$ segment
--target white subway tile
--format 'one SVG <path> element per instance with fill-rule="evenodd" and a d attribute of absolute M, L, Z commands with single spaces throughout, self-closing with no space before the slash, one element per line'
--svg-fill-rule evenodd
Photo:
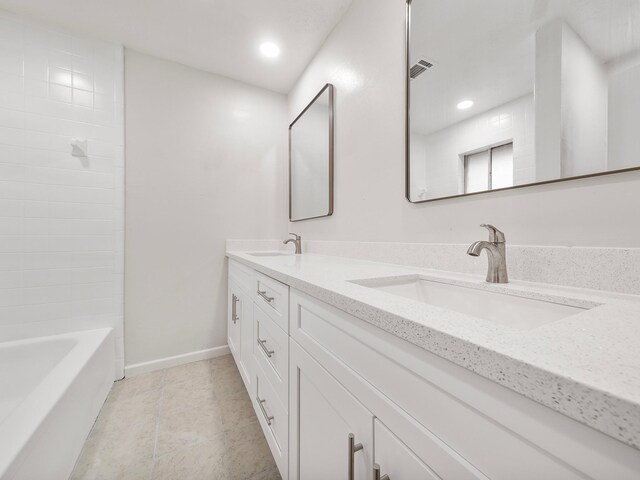
<path fill-rule="evenodd" d="M 123 61 L 122 48 L 103 42 L 87 40 L 28 22 L 0 10 L 0 322 L 5 332 L 27 332 L 31 335 L 54 333 L 63 329 L 115 327 L 122 342 L 123 281 L 124 159 L 124 120 L 122 93 Z M 72 157 L 70 142 L 73 137 L 88 138 L 89 158 Z"/>
<path fill-rule="evenodd" d="M 0 163 L 0 176 L 4 181 L 17 182 L 21 182 L 25 180 L 24 175 L 24 166 L 19 164 L 5 163 Z"/>
<path fill-rule="evenodd" d="M 0 253 L 6 254 L 19 253 L 22 251 L 23 245 L 23 239 L 22 235 L 15 234 L 13 235 L 0 235 Z"/>
<path fill-rule="evenodd" d="M 24 128 L 25 115 L 23 111 L 8 109 L 0 108 L 0 126 L 10 127 L 17 128 Z"/>
<path fill-rule="evenodd" d="M 48 96 L 49 90 L 49 85 L 46 81 L 40 80 L 34 80 L 29 78 L 25 78 L 24 83 L 24 90 L 25 96 L 28 96 L 45 98 Z"/>
<path fill-rule="evenodd" d="M 0 199 L 0 217 L 21 217 L 23 214 L 23 203 L 21 200 L 9 199 Z"/>
<path fill-rule="evenodd" d="M 42 270 L 26 270 L 22 272 L 21 283 L 23 287 L 51 286 L 58 285 L 71 285 L 71 269 L 44 269 Z"/>
<path fill-rule="evenodd" d="M 92 108 L 94 107 L 94 97 L 93 92 L 84 90 L 77 88 L 73 88 L 73 103 L 76 105 Z M 75 75 L 74 77 L 74 85 L 75 83 Z"/>
<path fill-rule="evenodd" d="M 24 79 L 22 75 L 0 72 L 0 91 L 7 92 L 18 93 L 22 93 L 24 90 Z"/>
<path fill-rule="evenodd" d="M 61 51 L 55 50 L 49 50 L 48 55 L 48 61 L 49 69 L 62 69 L 68 71 L 73 71 L 73 55 L 69 53 Z"/>
<path fill-rule="evenodd" d="M 0 271 L 0 288 L 15 288 L 19 287 L 22 283 L 22 272 L 18 271 Z"/>
<path fill-rule="evenodd" d="M 20 128 L 16 128 L 6 127 L 0 126 L 0 144 L 16 146 L 22 146 L 24 143 L 24 131 Z"/>
<path fill-rule="evenodd" d="M 41 48 L 27 47 L 24 52 L 24 78 L 34 81 L 48 81 L 48 58 L 46 50 Z"/>
<path fill-rule="evenodd" d="M 4 217 L 0 219 L 0 235 L 20 235 L 22 232 L 22 225 L 23 219 L 19 217 Z"/>
<path fill-rule="evenodd" d="M 4 307 L 15 306 L 23 304 L 22 297 L 22 290 L 19 288 L 11 288 L 9 289 L 0 289 L 0 307 Z"/>
<path fill-rule="evenodd" d="M 6 252 L 0 252 L 0 270 L 17 270 L 21 268 L 22 257 L 22 253 Z"/>
<path fill-rule="evenodd" d="M 4 181 L 0 181 L 0 198 L 11 199 L 20 199 L 24 198 L 24 183 Z"/>
<path fill-rule="evenodd" d="M 9 73 L 7 74 L 23 75 L 24 57 L 22 50 L 16 46 L 6 42 L 0 42 L 0 72 Z"/>
<path fill-rule="evenodd" d="M 72 88 L 67 86 L 54 84 L 49 84 L 49 98 L 54 101 L 61 102 L 72 103 Z"/>
<path fill-rule="evenodd" d="M 31 305 L 69 302 L 71 299 L 71 287 L 68 285 L 61 284 L 63 285 L 54 285 L 34 287 L 28 287 L 22 288 L 22 296 L 21 300 L 22 304 L 31 304 Z"/>

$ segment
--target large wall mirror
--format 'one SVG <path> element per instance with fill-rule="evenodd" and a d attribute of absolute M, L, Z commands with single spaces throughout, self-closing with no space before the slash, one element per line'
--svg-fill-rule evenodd
<path fill-rule="evenodd" d="M 407 129 L 406 194 L 409 201 L 418 202 L 640 168 L 640 0 L 407 0 Z"/>
<path fill-rule="evenodd" d="M 289 128 L 289 215 L 290 221 L 297 221 L 328 216 L 333 213 L 334 109 L 334 87 L 330 84 L 326 84 L 310 103 L 291 124 Z"/>

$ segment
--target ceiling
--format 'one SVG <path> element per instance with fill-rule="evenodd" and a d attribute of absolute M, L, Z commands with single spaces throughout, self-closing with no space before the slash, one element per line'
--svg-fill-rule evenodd
<path fill-rule="evenodd" d="M 353 0 L 65 0 L 0 0 L 1 8 L 80 33 L 122 44 L 129 48 L 279 92 L 287 93 L 326 38 L 348 8 Z M 265 41 L 272 41 L 280 46 L 282 54 L 276 59 L 266 59 L 259 54 L 259 45 Z"/>
<path fill-rule="evenodd" d="M 428 60 L 435 65 L 411 82 L 411 130 L 424 134 L 428 134 L 506 103 L 533 91 L 535 70 L 535 33 L 538 28 L 554 19 L 563 18 L 579 35 L 604 64 L 639 52 L 640 48 L 640 0 L 482 0 L 412 0 L 411 60 L 413 65 L 420 57 Z M 476 102 L 472 108 L 461 111 L 456 108 L 457 103 L 468 98 Z"/>

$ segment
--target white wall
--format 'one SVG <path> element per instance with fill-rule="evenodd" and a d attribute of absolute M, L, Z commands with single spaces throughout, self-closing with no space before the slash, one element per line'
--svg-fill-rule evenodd
<path fill-rule="evenodd" d="M 417 139 L 419 147 L 411 144 L 412 154 L 422 155 L 423 171 L 422 184 L 413 178 L 419 171 L 412 170 L 412 199 L 420 199 L 417 195 L 422 188 L 426 188 L 427 192 L 426 198 L 435 198 L 456 195 L 464 193 L 464 171 L 461 159 L 466 154 L 475 150 L 502 143 L 513 142 L 513 175 L 514 185 L 535 182 L 534 145 L 534 128 L 533 119 L 534 113 L 533 94 L 512 101 L 428 135 L 412 134 L 412 141 Z M 418 159 L 412 159 L 412 167 L 420 163 Z"/>
<path fill-rule="evenodd" d="M 350 8 L 289 94 L 289 120 L 293 118 L 326 81 L 336 84 L 336 172 L 335 211 L 332 217 L 296 223 L 291 229 L 310 239 L 464 243 L 483 238 L 487 233 L 477 225 L 483 222 L 493 222 L 506 232 L 508 241 L 513 244 L 605 246 L 640 246 L 640 222 L 635 221 L 640 188 L 640 172 L 635 172 L 471 196 L 414 205 L 407 203 L 404 193 L 404 2 L 383 0 L 355 0 Z"/>
<path fill-rule="evenodd" d="M 562 160 L 562 178 L 602 172 L 607 169 L 608 79 L 604 65 L 585 42 L 568 25 L 564 24 L 562 54 Z"/>
<path fill-rule="evenodd" d="M 640 124 L 640 63 L 620 70 L 616 69 L 610 73 L 609 94 L 609 106 L 608 115 L 609 119 L 608 132 L 608 169 L 613 170 L 640 166 L 640 136 L 637 129 Z"/>
<path fill-rule="evenodd" d="M 606 170 L 607 156 L 607 128 L 608 80 L 605 67 L 589 47 L 565 21 L 558 19 L 540 28 L 536 33 L 536 74 L 535 78 L 536 116 L 536 149 L 537 179 L 541 181 L 602 172 Z"/>
<path fill-rule="evenodd" d="M 562 152 L 561 148 L 562 144 L 562 50 L 563 20 L 557 20 L 540 27 L 535 34 L 535 126 L 536 179 L 540 181 L 553 180 L 561 177 Z"/>
<path fill-rule="evenodd" d="M 0 340 L 45 335 L 92 328 L 113 327 L 116 331 L 118 371 L 122 373 L 123 271 L 124 180 L 123 129 L 123 70 L 122 47 L 86 39 L 36 25 L 0 10 Z M 88 138 L 88 158 L 72 157 L 70 143 L 73 137 Z"/>
<path fill-rule="evenodd" d="M 226 345 L 226 285 L 225 238 L 284 238 L 286 223 L 286 143 L 287 139 L 286 100 L 284 96 L 180 65 L 126 50 L 126 77 L 127 166 L 126 175 L 127 214 L 126 225 L 126 364 L 131 365 L 209 348 Z"/>

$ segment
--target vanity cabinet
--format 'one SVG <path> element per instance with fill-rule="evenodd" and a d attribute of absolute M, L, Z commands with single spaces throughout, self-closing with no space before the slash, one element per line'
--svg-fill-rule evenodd
<path fill-rule="evenodd" d="M 228 343 L 250 397 L 258 419 L 277 465 L 284 480 L 288 478 L 289 417 L 288 412 L 289 384 L 289 341 L 288 330 L 289 308 L 289 287 L 247 267 L 241 263 L 229 260 L 228 329 Z"/>
<path fill-rule="evenodd" d="M 640 452 L 603 434 L 402 339 L 254 270 L 251 285 L 255 287 L 253 298 L 253 374 L 249 391 L 261 425 L 283 478 L 295 480 L 314 480 L 318 478 L 374 479 L 374 466 L 379 464 L 381 476 L 388 475 L 391 480 L 440 479 L 463 480 L 510 479 L 640 479 Z M 230 333 L 230 343 L 238 336 Z"/>

